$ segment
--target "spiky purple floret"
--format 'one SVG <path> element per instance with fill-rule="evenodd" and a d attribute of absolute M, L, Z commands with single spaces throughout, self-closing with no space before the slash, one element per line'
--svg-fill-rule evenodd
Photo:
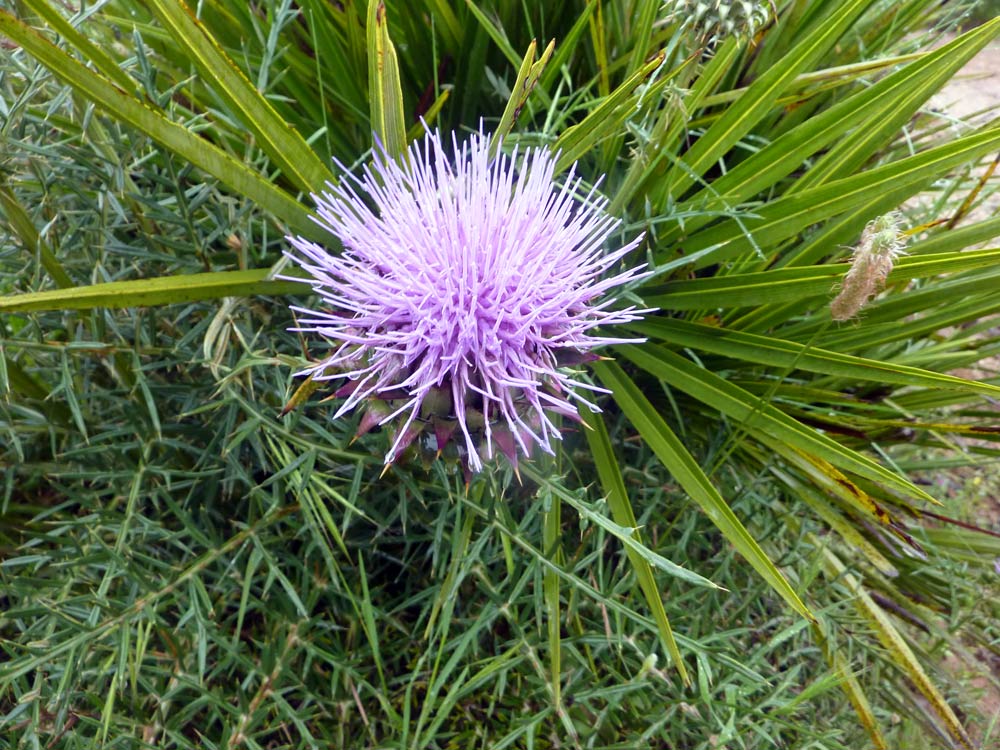
<path fill-rule="evenodd" d="M 381 420 L 405 419 L 385 460 L 390 463 L 429 394 L 450 394 L 452 412 L 463 437 L 471 469 L 482 467 L 467 413 L 481 412 L 486 456 L 493 456 L 494 425 L 529 455 L 531 442 L 550 452 L 549 438 L 561 436 L 546 412 L 576 416 L 570 397 L 599 411 L 573 389 L 603 390 L 566 374 L 559 363 L 601 345 L 635 340 L 598 337 L 589 333 L 597 326 L 634 321 L 644 312 L 633 307 L 612 311 L 607 292 L 642 276 L 642 266 L 607 275 L 641 241 L 641 235 L 622 248 L 605 253 L 605 244 L 621 222 L 605 213 L 607 201 L 592 189 L 580 200 L 581 181 L 572 171 L 560 187 L 554 182 L 555 156 L 541 147 L 490 158 L 488 134 L 474 134 L 460 145 L 452 136 L 453 154 L 446 152 L 438 133 L 428 133 L 421 143 L 412 144 L 401 161 L 381 156 L 357 178 L 349 174 L 316 197 L 316 222 L 341 241 L 346 251 L 338 255 L 302 237 L 288 237 L 297 252 L 287 254 L 312 277 L 310 282 L 330 310 L 294 309 L 302 314 L 297 331 L 315 332 L 338 343 L 332 354 L 302 372 L 320 379 L 347 378 L 357 383 L 333 418 L 343 415 L 367 399 L 402 393 L 404 404 Z"/>

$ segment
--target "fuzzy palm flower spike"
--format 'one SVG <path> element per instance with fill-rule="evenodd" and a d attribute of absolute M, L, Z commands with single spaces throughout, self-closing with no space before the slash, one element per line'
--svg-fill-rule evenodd
<path fill-rule="evenodd" d="M 516 466 L 517 451 L 530 456 L 533 444 L 551 453 L 550 439 L 561 437 L 552 415 L 578 418 L 574 400 L 597 412 L 599 408 L 577 392 L 604 390 L 575 378 L 566 368 L 596 357 L 590 351 L 601 345 L 635 340 L 594 336 L 595 327 L 637 320 L 645 310 L 613 308 L 608 292 L 643 276 L 644 266 L 613 272 L 642 237 L 608 253 L 605 246 L 621 222 L 604 211 L 608 200 L 582 189 L 574 169 L 560 185 L 554 181 L 555 156 L 543 147 L 492 157 L 489 136 L 480 132 L 446 150 L 438 133 L 428 132 L 423 141 L 414 143 L 399 161 L 382 154 L 356 178 L 343 167 L 344 179 L 316 197 L 315 221 L 343 244 L 344 252 L 335 253 L 302 237 L 288 237 L 295 250 L 287 255 L 304 270 L 326 309 L 293 308 L 301 315 L 294 330 L 318 334 L 333 343 L 330 354 L 299 374 L 318 380 L 345 380 L 334 395 L 345 398 L 334 419 L 363 406 L 359 435 L 378 424 L 392 425 L 387 465 L 421 435 L 441 453 L 454 437 L 454 449 L 474 472 L 499 449 Z"/>

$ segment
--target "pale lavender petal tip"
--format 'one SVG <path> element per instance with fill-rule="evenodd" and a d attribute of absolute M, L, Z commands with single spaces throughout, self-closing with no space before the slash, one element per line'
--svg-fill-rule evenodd
<path fill-rule="evenodd" d="M 390 463 L 412 433 L 411 424 L 426 417 L 428 396 L 437 409 L 446 402 L 470 470 L 482 469 L 481 455 L 494 456 L 494 442 L 509 457 L 515 442 L 526 455 L 533 444 L 550 453 L 550 439 L 561 436 L 547 413 L 576 415 L 575 399 L 597 410 L 572 389 L 582 386 L 561 366 L 570 355 L 628 339 L 593 337 L 592 328 L 637 320 L 649 310 L 608 310 L 607 292 L 647 275 L 643 266 L 612 273 L 643 237 L 608 253 L 604 247 L 621 222 L 605 212 L 607 201 L 592 192 L 583 200 L 577 199 L 581 180 L 571 177 L 560 185 L 554 181 L 555 157 L 543 147 L 490 158 L 490 136 L 481 132 L 445 151 L 439 133 L 431 132 L 410 147 L 404 160 L 378 158 L 358 177 L 348 175 L 316 197 L 315 221 L 338 239 L 346 251 L 337 255 L 302 237 L 288 237 L 295 251 L 287 254 L 306 272 L 325 309 L 299 310 L 298 331 L 313 332 L 337 343 L 332 353 L 306 371 L 324 379 L 347 378 L 356 383 L 337 416 L 370 399 L 391 399 L 393 408 L 380 422 L 401 421 L 386 459 Z"/>

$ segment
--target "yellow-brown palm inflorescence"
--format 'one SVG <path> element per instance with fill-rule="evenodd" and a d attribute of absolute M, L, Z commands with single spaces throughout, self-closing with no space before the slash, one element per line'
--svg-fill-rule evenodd
<path fill-rule="evenodd" d="M 899 256 L 904 254 L 902 234 L 900 227 L 901 216 L 897 213 L 892 212 L 875 219 L 868 223 L 852 256 L 850 268 L 844 278 L 837 295 L 831 304 L 831 317 L 838 322 L 853 319 L 884 287 L 886 280 Z"/>

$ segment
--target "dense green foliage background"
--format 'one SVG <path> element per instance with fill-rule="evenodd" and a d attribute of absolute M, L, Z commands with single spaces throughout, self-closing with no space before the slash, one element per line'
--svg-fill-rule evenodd
<path fill-rule="evenodd" d="M 962 126 L 927 108 L 928 98 L 1000 32 L 998 19 L 951 38 L 969 3 L 796 0 L 759 4 L 761 22 L 653 2 L 351 2 L 111 0 L 81 7 L 44 0 L 0 0 L 0 462 L 4 477 L 0 532 L 0 748 L 622 747 L 719 748 L 990 747 L 998 732 L 959 665 L 997 657 L 997 530 L 958 501 L 942 508 L 927 475 L 995 461 L 996 333 L 999 219 L 971 211 L 996 189 L 987 171 L 1000 147 L 1000 125 Z M 568 427 L 557 456 L 524 463 L 520 478 L 502 463 L 468 484 L 448 463 L 401 462 L 383 474 L 384 434 L 353 440 L 357 424 L 331 421 L 322 393 L 296 395 L 295 370 L 317 345 L 291 334 L 290 299 L 309 300 L 299 284 L 277 280 L 286 233 L 319 234 L 308 218 L 310 192 L 333 178 L 331 156 L 356 167 L 368 158 L 374 132 L 394 151 L 423 132 L 419 117 L 444 130 L 490 129 L 512 144 L 548 144 L 610 196 L 628 238 L 643 230 L 657 276 L 632 293 L 661 312 L 635 328 L 649 343 L 616 348 L 589 372 L 613 393 L 587 430 Z M 887 290 L 853 322 L 833 323 L 828 306 L 866 223 L 902 206 L 909 252 L 889 275 Z M 924 214 L 906 202 L 918 193 L 933 200 Z"/>

